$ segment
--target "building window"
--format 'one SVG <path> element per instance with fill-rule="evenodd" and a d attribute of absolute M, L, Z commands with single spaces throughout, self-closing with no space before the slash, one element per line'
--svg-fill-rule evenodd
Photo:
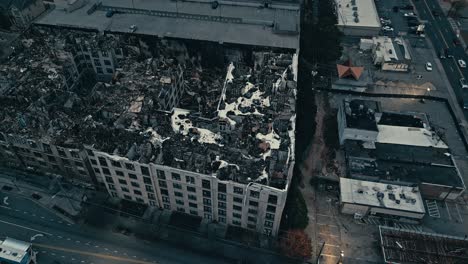
<path fill-rule="evenodd" d="M 205 212 L 211 212 L 211 207 L 209 206 L 205 206 L 203 207 Z"/>
<path fill-rule="evenodd" d="M 97 66 L 101 66 L 101 64 L 99 60 L 98 59 L 94 59 L 94 64 Z"/>
<path fill-rule="evenodd" d="M 160 179 L 166 179 L 165 172 L 161 170 L 157 170 L 157 177 Z"/>
<path fill-rule="evenodd" d="M 136 175 L 132 173 L 128 173 L 129 178 L 134 179 L 138 179 Z"/>
<path fill-rule="evenodd" d="M 102 74 L 103 74 L 103 71 L 101 67 L 97 67 L 96 69 L 97 73 Z"/>
<path fill-rule="evenodd" d="M 94 152 L 92 150 L 88 149 L 86 149 L 87 154 L 90 156 L 94 157 Z"/>
<path fill-rule="evenodd" d="M 118 197 L 117 193 L 115 192 L 110 192 L 111 196 L 114 197 Z"/>
<path fill-rule="evenodd" d="M 112 63 L 108 60 L 104 60 L 104 64 L 107 66 L 110 66 L 111 64 Z"/>
<path fill-rule="evenodd" d="M 204 213 L 204 218 L 207 219 L 212 219 L 212 215 L 209 213 Z"/>
<path fill-rule="evenodd" d="M 153 193 L 149 193 L 147 194 L 149 199 L 154 200 L 156 199 L 155 195 Z"/>
<path fill-rule="evenodd" d="M 94 159 L 90 159 L 91 164 L 93 165 L 97 165 L 97 161 Z"/>
<path fill-rule="evenodd" d="M 270 194 L 268 198 L 268 203 L 275 204 L 276 206 L 277 202 L 277 196 L 275 195 Z"/>
<path fill-rule="evenodd" d="M 182 189 L 182 185 L 178 183 L 173 183 L 173 188 L 178 189 Z"/>
<path fill-rule="evenodd" d="M 218 205 L 218 207 L 221 208 L 225 209 L 226 207 L 226 203 L 224 202 L 220 202 L 219 200 Z"/>
<path fill-rule="evenodd" d="M 218 183 L 218 192 L 221 192 L 226 193 L 226 184 L 222 183 Z"/>
<path fill-rule="evenodd" d="M 206 197 L 211 197 L 211 192 L 206 190 L 203 190 L 203 196 Z"/>
<path fill-rule="evenodd" d="M 162 196 L 162 201 L 168 203 L 170 201 L 169 197 L 165 196 Z"/>
<path fill-rule="evenodd" d="M 184 205 L 184 201 L 182 200 L 176 200 L 176 204 L 180 205 Z"/>
<path fill-rule="evenodd" d="M 63 151 L 65 150 L 59 149 L 58 150 L 59 155 L 63 157 L 67 157 L 65 152 Z M 104 162 L 105 164 L 106 165 L 100 164 L 103 166 L 107 166 L 107 164 L 108 163 Z M 104 161 L 106 161 L 105 160 L 103 157 Z"/>
<path fill-rule="evenodd" d="M 113 178 L 109 176 L 106 176 L 105 178 L 106 182 L 110 183 L 114 183 Z"/>
<path fill-rule="evenodd" d="M 224 217 L 218 217 L 218 222 L 222 223 L 226 223 L 226 218 Z"/>
<path fill-rule="evenodd" d="M 258 206 L 258 202 L 256 201 L 249 201 L 249 205 L 252 206 L 258 207 L 256 206 Z"/>
<path fill-rule="evenodd" d="M 136 201 L 140 203 L 144 203 L 144 200 L 142 198 L 136 197 Z"/>
<path fill-rule="evenodd" d="M 233 220 L 232 223 L 234 225 L 240 226 L 241 224 L 241 222 L 237 220 Z"/>
<path fill-rule="evenodd" d="M 123 177 L 124 177 L 124 173 L 121 171 L 116 170 L 116 172 L 115 170 L 116 175 Z"/>
<path fill-rule="evenodd" d="M 274 220 L 275 216 L 275 215 L 270 213 L 266 213 L 266 214 L 265 218 L 269 220 Z"/>
<path fill-rule="evenodd" d="M 145 185 L 145 188 L 147 192 L 154 192 L 154 191 L 153 187 L 149 185 Z"/>
<path fill-rule="evenodd" d="M 191 184 L 195 184 L 195 178 L 192 176 L 186 176 L 186 182 Z"/>
<path fill-rule="evenodd" d="M 111 190 L 116 190 L 115 185 L 111 184 L 108 184 L 108 188 Z"/>
<path fill-rule="evenodd" d="M 141 172 L 143 175 L 150 176 L 148 167 L 142 166 L 141 167 L 140 166 Z"/>
<path fill-rule="evenodd" d="M 108 167 L 107 160 L 103 157 L 98 157 L 99 163 L 102 167 L 103 166 Z"/>
<path fill-rule="evenodd" d="M 210 181 L 208 180 L 203 179 L 202 182 L 202 187 L 208 189 L 212 188 L 210 186 Z"/>
<path fill-rule="evenodd" d="M 110 175 L 110 173 L 109 169 L 105 168 L 102 168 L 103 173 L 107 175 Z"/>
<path fill-rule="evenodd" d="M 255 191 L 251 190 L 250 192 L 250 196 L 254 198 L 259 198 L 260 193 L 257 191 Z"/>
<path fill-rule="evenodd" d="M 218 193 L 218 199 L 222 201 L 226 201 L 226 194 Z"/>
<path fill-rule="evenodd" d="M 175 180 L 180 181 L 181 179 L 181 178 L 180 174 L 176 173 L 172 173 L 171 176 L 172 174 L 172 179 Z"/>
<path fill-rule="evenodd" d="M 240 211 L 242 211 L 242 207 L 237 205 L 233 205 L 233 210 Z"/>
<path fill-rule="evenodd" d="M 171 208 L 169 204 L 164 204 L 163 207 L 164 205 L 164 209 L 166 209 L 170 210 L 170 208 Z"/>
<path fill-rule="evenodd" d="M 256 229 L 256 225 L 252 224 L 249 224 L 246 226 L 250 229 Z"/>
<path fill-rule="evenodd" d="M 128 195 L 124 195 L 124 198 L 128 200 L 132 200 L 132 197 Z"/>
<path fill-rule="evenodd" d="M 160 191 L 162 195 L 167 195 L 168 197 L 169 193 L 167 189 L 161 189 Z"/>
<path fill-rule="evenodd" d="M 255 222 L 257 221 L 256 217 L 250 216 L 248 216 L 248 221 L 253 222 L 257 223 Z"/>
<path fill-rule="evenodd" d="M 100 174 L 100 170 L 97 168 L 95 168 L 93 169 L 96 174 Z"/>
<path fill-rule="evenodd" d="M 156 202 L 151 200 L 149 202 L 150 206 L 156 206 Z"/>
<path fill-rule="evenodd" d="M 264 229 L 264 234 L 268 236 L 270 236 L 272 234 L 272 230 L 267 228 Z"/>
<path fill-rule="evenodd" d="M 159 182 L 159 186 L 162 187 L 167 187 L 167 185 L 166 181 L 162 180 L 157 181 Z"/>
<path fill-rule="evenodd" d="M 242 196 L 243 192 L 243 189 L 239 187 L 234 187 L 233 189 L 234 193 L 239 194 L 241 194 Z"/>
<path fill-rule="evenodd" d="M 242 218 L 241 214 L 237 213 L 232 213 L 232 215 L 234 218 L 238 218 L 241 219 Z"/>
<path fill-rule="evenodd" d="M 102 56 L 103 57 L 108 57 L 108 52 L 107 51 L 103 51 L 101 52 Z M 105 59 L 105 61 L 106 61 L 106 60 Z"/>
<path fill-rule="evenodd" d="M 264 224 L 265 227 L 271 227 L 269 228 L 273 227 L 273 222 L 272 221 L 268 221 L 266 220 Z"/>
<path fill-rule="evenodd" d="M 78 152 L 76 151 L 70 151 L 71 156 L 74 158 L 80 158 Z"/>
<path fill-rule="evenodd" d="M 125 163 L 125 166 L 127 170 L 131 170 L 134 171 L 135 169 L 134 165 L 130 163 Z"/>
<path fill-rule="evenodd" d="M 187 186 L 187 191 L 192 192 L 196 192 L 196 188 L 191 186 Z"/>
<path fill-rule="evenodd" d="M 120 179 L 118 180 L 120 184 L 125 185 L 127 185 L 127 183 L 125 179 Z"/>
<path fill-rule="evenodd" d="M 190 214 L 193 215 L 198 216 L 198 212 L 194 210 L 190 210 Z"/>
<path fill-rule="evenodd" d="M 189 200 L 192 200 L 196 201 L 197 199 L 197 197 L 195 195 L 189 194 L 188 197 Z"/>
<path fill-rule="evenodd" d="M 252 209 L 249 208 L 248 211 L 249 214 L 252 214 L 257 215 L 258 212 L 256 211 L 258 210 Z"/>
<path fill-rule="evenodd" d="M 197 208 L 197 204 L 195 203 L 190 203 L 189 201 L 189 207 L 196 208 Z"/>
<path fill-rule="evenodd" d="M 183 197 L 183 194 L 180 192 L 174 192 L 174 195 L 178 197 Z"/>
<path fill-rule="evenodd" d="M 138 190 L 133 190 L 134 194 L 138 195 L 142 195 L 142 192 Z"/>
<path fill-rule="evenodd" d="M 145 184 L 150 184 L 151 186 L 152 182 L 152 181 L 150 177 L 143 177 L 143 180 Z"/>
<path fill-rule="evenodd" d="M 207 198 L 203 198 L 203 204 L 206 205 L 211 205 L 211 199 Z"/>
<path fill-rule="evenodd" d="M 268 205 L 267 208 L 267 212 L 273 212 L 273 214 L 276 210 L 276 207 L 271 205 Z"/>
<path fill-rule="evenodd" d="M 181 207 L 178 207 L 177 210 L 179 212 L 185 213 L 185 209 Z"/>
<path fill-rule="evenodd" d="M 226 211 L 221 209 L 218 209 L 218 214 L 222 216 L 226 216 Z"/>
<path fill-rule="evenodd" d="M 130 192 L 128 188 L 126 187 L 121 187 L 121 189 L 124 193 L 125 192 L 129 193 Z"/>
<path fill-rule="evenodd" d="M 113 69 L 109 68 L 106 68 L 106 72 L 109 74 L 112 74 L 113 73 Z"/>
<path fill-rule="evenodd" d="M 240 203 L 244 202 L 243 201 L 243 199 L 239 197 L 233 197 L 233 202 Z"/>
<path fill-rule="evenodd" d="M 131 182 L 131 184 L 134 188 L 135 187 L 139 188 L 141 186 L 136 182 Z"/>

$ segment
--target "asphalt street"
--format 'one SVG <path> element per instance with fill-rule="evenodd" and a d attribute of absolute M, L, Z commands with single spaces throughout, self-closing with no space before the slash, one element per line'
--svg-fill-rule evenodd
<path fill-rule="evenodd" d="M 453 88 L 459 102 L 460 104 L 462 96 L 461 91 L 461 86 L 459 82 L 460 78 L 468 79 L 468 72 L 467 68 L 461 68 L 458 64 L 457 60 L 462 59 L 466 62 L 468 61 L 468 57 L 464 51 L 463 47 L 454 43 L 454 41 L 457 37 L 450 24 L 443 12 L 437 0 L 412 0 L 418 12 L 420 20 L 427 21 L 425 31 L 432 43 L 437 53 L 446 49 L 448 49 L 449 53 L 454 56 L 452 58 L 440 59 L 450 83 Z M 437 12 L 440 16 L 434 16 L 433 11 Z"/>
<path fill-rule="evenodd" d="M 120 264 L 127 263 L 148 264 L 159 263 L 163 264 L 188 263 L 230 263 L 225 260 L 204 255 L 200 255 L 193 252 L 162 243 L 157 243 L 139 240 L 132 237 L 68 223 L 31 201 L 8 192 L 0 192 L 0 237 L 7 236 L 26 241 L 32 241 L 34 250 L 38 253 L 38 261 L 42 264 L 71 264 L 75 263 L 90 264 Z"/>

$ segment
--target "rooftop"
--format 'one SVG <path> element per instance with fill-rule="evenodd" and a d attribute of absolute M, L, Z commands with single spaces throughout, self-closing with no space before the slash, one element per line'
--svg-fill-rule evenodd
<path fill-rule="evenodd" d="M 21 261 L 27 257 L 29 248 L 30 248 L 31 244 L 22 241 L 7 237 L 4 241 L 0 241 L 0 260 L 13 261 L 16 263 L 24 263 Z"/>
<path fill-rule="evenodd" d="M 389 227 L 383 226 L 379 226 L 381 243 L 385 263 L 468 263 L 468 241 L 462 237 L 456 237 L 433 233 L 421 232 L 417 232 Z"/>
<path fill-rule="evenodd" d="M 47 65 L 57 50 L 48 48 L 52 41 L 61 39 L 56 36 L 48 38 L 39 34 L 22 41 L 20 46 L 32 42 L 28 49 L 18 49 L 18 53 L 0 67 L 1 71 L 6 77 L 22 73 L 21 81 L 11 83 L 2 97 L 6 106 L 0 112 L 0 132 L 18 135 L 65 147 L 80 148 L 85 145 L 107 153 L 114 159 L 125 158 L 143 163 L 154 163 L 246 183 L 254 181 L 281 188 L 286 183 L 289 167 L 294 158 L 295 110 L 297 55 L 268 52 L 252 52 L 252 64 L 241 61 L 220 67 L 203 68 L 200 57 L 191 56 L 182 43 L 167 40 L 153 43 L 158 54 L 146 57 L 127 42 L 105 35 L 99 38 L 108 38 L 107 43 L 116 43 L 122 47 L 125 58 L 118 61 L 119 66 L 110 83 L 86 84 L 85 77 L 80 77 L 83 84 L 67 89 L 55 82 L 49 85 L 52 76 L 43 65 Z M 34 59 L 29 63 L 24 60 L 27 55 Z M 95 38 L 94 33 L 88 33 L 89 41 Z M 70 33 L 69 38 L 74 39 L 74 33 Z M 60 68 L 59 62 L 53 68 Z M 61 76 L 58 70 L 56 75 Z"/>
<path fill-rule="evenodd" d="M 383 112 L 380 117 L 378 123 L 379 125 L 396 126 L 408 127 L 419 128 L 423 128 L 427 127 L 428 121 L 426 115 L 421 113 L 401 113 Z"/>
<path fill-rule="evenodd" d="M 346 118 L 346 124 L 348 128 L 352 128 L 361 129 L 365 130 L 378 131 L 375 115 L 376 112 L 380 112 L 380 107 L 379 103 L 375 101 L 365 100 L 353 100 L 349 101 L 345 100 L 343 101 Z"/>
<path fill-rule="evenodd" d="M 385 125 L 380 125 L 379 123 L 378 128 L 379 133 L 378 133 L 376 142 L 382 143 L 393 144 L 407 145 L 440 148 L 448 149 L 448 147 L 445 143 L 436 133 L 425 128 L 405 127 L 401 126 Z"/>
<path fill-rule="evenodd" d="M 67 5 L 65 1 L 56 1 L 56 8 L 50 11 L 50 13 L 37 20 L 36 24 L 56 26 L 66 26 L 71 28 L 92 29 L 100 31 L 122 33 L 128 33 L 130 25 L 137 25 L 134 34 L 152 35 L 162 37 L 212 41 L 213 42 L 295 49 L 299 49 L 300 13 L 300 7 L 297 1 L 274 2 L 267 7 L 261 2 L 228 1 L 210 2 L 205 1 L 137 0 L 132 1 L 122 0 L 90 0 L 86 6 L 71 12 L 67 12 Z M 111 10 L 115 12 L 111 17 L 106 16 L 106 12 Z"/>
<path fill-rule="evenodd" d="M 409 52 L 405 42 L 403 38 L 392 38 L 385 36 L 379 36 L 377 37 L 373 37 L 373 42 L 376 48 L 376 57 L 381 57 L 384 62 L 401 61 L 406 60 L 411 60 L 411 56 Z"/>
<path fill-rule="evenodd" d="M 424 214 L 425 210 L 422 197 L 418 191 L 415 191 L 415 188 L 391 184 L 386 184 L 366 181 L 344 178 L 340 178 L 340 192 L 341 202 L 377 207 L 420 213 Z"/>
<path fill-rule="evenodd" d="M 337 7 L 338 25 L 357 27 L 380 27 L 380 22 L 374 0 L 335 0 L 336 6 Z"/>

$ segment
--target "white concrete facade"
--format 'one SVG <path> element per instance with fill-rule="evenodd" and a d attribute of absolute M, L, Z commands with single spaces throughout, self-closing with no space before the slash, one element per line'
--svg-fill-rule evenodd
<path fill-rule="evenodd" d="M 147 204 L 152 206 L 199 216 L 223 224 L 227 224 L 246 228 L 269 235 L 276 235 L 278 231 L 282 214 L 286 200 L 287 190 L 282 190 L 259 184 L 242 184 L 230 181 L 220 181 L 213 175 L 206 175 L 155 164 L 142 164 L 120 157 L 101 152 L 88 149 L 88 153 L 92 152 L 94 156 L 88 156 L 92 167 L 97 177 L 101 178 L 111 196 Z M 290 169 L 290 177 L 292 174 L 293 163 Z"/>

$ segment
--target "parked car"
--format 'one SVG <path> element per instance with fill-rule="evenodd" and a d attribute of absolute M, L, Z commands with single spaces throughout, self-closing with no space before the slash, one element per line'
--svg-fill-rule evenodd
<path fill-rule="evenodd" d="M 387 19 L 383 19 L 381 18 L 380 20 L 382 24 L 387 25 L 391 25 L 392 24 L 391 20 Z"/>
<path fill-rule="evenodd" d="M 426 70 L 430 72 L 431 70 L 432 72 L 432 64 L 430 62 L 426 62 L 425 66 Z"/>
<path fill-rule="evenodd" d="M 407 13 L 405 13 L 404 16 L 407 17 L 417 17 L 415 13 L 411 12 Z"/>
<path fill-rule="evenodd" d="M 408 4 L 409 5 L 406 5 L 399 8 L 402 10 L 409 10 L 413 11 L 414 9 L 414 7 L 413 6 Z"/>
<path fill-rule="evenodd" d="M 454 38 L 453 41 L 454 45 L 458 46 L 462 44 L 461 43 L 459 39 L 458 38 Z"/>
<path fill-rule="evenodd" d="M 462 89 L 462 105 L 464 109 L 468 109 L 468 89 Z"/>
<path fill-rule="evenodd" d="M 432 15 L 435 17 L 439 17 L 440 15 L 438 11 L 434 10 L 432 10 Z"/>
<path fill-rule="evenodd" d="M 394 29 L 392 27 L 388 26 L 383 26 L 382 29 L 383 31 L 390 32 L 394 31 Z"/>
<path fill-rule="evenodd" d="M 461 88 L 466 89 L 468 89 L 468 82 L 463 78 L 462 77 L 459 81 L 461 86 Z"/>
<path fill-rule="evenodd" d="M 466 62 L 464 60 L 460 59 L 459 58 L 458 63 L 461 68 L 466 68 Z"/>
<path fill-rule="evenodd" d="M 445 54 L 447 58 L 453 58 L 453 56 L 450 52 L 449 49 L 446 48 L 445 50 Z"/>
<path fill-rule="evenodd" d="M 446 57 L 446 52 L 442 49 L 439 53 L 439 58 L 441 59 L 445 59 Z"/>

